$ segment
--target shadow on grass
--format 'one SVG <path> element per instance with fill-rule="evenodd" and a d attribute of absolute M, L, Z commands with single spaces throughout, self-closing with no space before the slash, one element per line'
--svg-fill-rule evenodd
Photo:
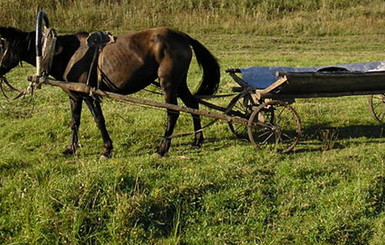
<path fill-rule="evenodd" d="M 342 127 L 331 127 L 327 125 L 323 124 L 319 124 L 315 125 L 310 126 L 312 127 L 306 128 L 304 130 L 304 135 L 316 135 L 323 131 L 324 130 L 329 130 L 338 132 L 338 139 L 347 139 L 363 137 L 369 138 L 376 139 L 384 137 L 384 135 L 385 125 L 354 125 Z"/>
<path fill-rule="evenodd" d="M 332 127 L 328 125 L 324 124 L 317 124 L 307 128 L 303 129 L 303 133 L 298 145 L 302 145 L 302 149 L 295 151 L 298 152 L 306 152 L 323 150 L 324 151 L 332 149 L 342 149 L 346 147 L 339 141 L 344 140 L 352 140 L 364 137 L 366 140 L 361 143 L 378 143 L 378 140 L 384 137 L 384 125 L 353 125 L 342 127 Z M 354 141 L 355 143 L 359 143 L 359 141 Z"/>
<path fill-rule="evenodd" d="M 343 127 L 332 127 L 328 124 L 316 124 L 309 127 L 303 128 L 303 132 L 298 144 L 294 149 L 294 153 L 305 152 L 311 152 L 324 151 L 334 149 L 342 149 L 346 147 L 345 145 L 341 144 L 340 140 L 352 140 L 364 137 L 366 138 L 365 143 L 377 143 L 385 134 L 385 127 L 382 125 L 354 125 Z M 226 136 L 221 135 L 205 137 L 204 141 L 201 148 L 194 148 L 192 145 L 192 135 L 184 135 L 183 138 L 188 138 L 185 140 L 177 141 L 173 140 L 172 149 L 173 154 L 185 154 L 186 149 L 191 153 L 196 151 L 198 152 L 202 149 L 209 150 L 217 150 L 236 145 L 253 146 L 247 137 L 239 139 L 229 132 Z M 137 152 L 138 154 L 147 153 L 154 151 L 154 153 L 159 142 L 155 142 L 153 146 L 145 149 L 142 151 Z M 354 142 L 359 143 L 359 141 L 355 141 Z"/>

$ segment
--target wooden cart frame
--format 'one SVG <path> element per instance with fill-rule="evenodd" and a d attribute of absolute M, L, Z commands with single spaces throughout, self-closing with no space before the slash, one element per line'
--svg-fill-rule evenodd
<path fill-rule="evenodd" d="M 344 69 L 330 69 L 318 71 L 306 72 L 276 72 L 276 81 L 265 88 L 256 88 L 242 78 L 242 69 L 238 69 L 230 68 L 225 71 L 240 85 L 242 91 L 248 91 L 240 100 L 242 101 L 244 110 L 244 117 L 249 119 L 248 128 L 243 127 L 233 128 L 236 135 L 244 135 L 246 131 L 253 144 L 261 146 L 270 145 L 274 145 L 282 152 L 287 152 L 293 149 L 297 143 L 302 133 L 301 125 L 301 121 L 297 113 L 290 105 L 296 98 L 309 98 L 332 97 L 359 95 L 368 95 L 369 109 L 373 118 L 381 123 L 385 123 L 385 71 L 370 71 L 366 72 L 354 71 L 348 71 Z M 258 122 L 255 127 L 251 125 Z"/>

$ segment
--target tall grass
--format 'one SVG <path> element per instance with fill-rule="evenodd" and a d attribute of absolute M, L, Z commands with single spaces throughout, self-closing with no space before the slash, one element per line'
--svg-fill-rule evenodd
<path fill-rule="evenodd" d="M 64 31 L 93 30 L 127 31 L 158 26 L 167 26 L 190 32 L 255 33 L 262 35 L 292 34 L 311 35 L 376 34 L 384 32 L 385 3 L 380 0 L 369 1 L 347 0 L 336 1 L 330 0 L 314 0 L 310 1 L 304 0 L 287 1 L 281 0 L 192 0 L 166 0 L 162 1 L 152 0 L 85 0 L 81 1 L 71 0 L 0 0 L 0 25 L 9 25 L 31 30 L 34 26 L 35 11 L 38 6 L 42 7 L 48 14 L 55 28 Z"/>

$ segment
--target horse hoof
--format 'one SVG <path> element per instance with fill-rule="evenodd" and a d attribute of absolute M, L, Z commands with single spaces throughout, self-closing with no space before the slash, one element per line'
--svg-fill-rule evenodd
<path fill-rule="evenodd" d="M 165 156 L 168 151 L 169 146 L 168 148 L 166 147 L 159 146 L 156 151 L 155 153 L 158 155 L 162 157 Z"/>
<path fill-rule="evenodd" d="M 192 144 L 192 146 L 194 149 L 198 149 L 201 148 L 202 145 L 204 140 L 202 133 L 201 135 L 197 135 L 194 140 Z"/>
<path fill-rule="evenodd" d="M 200 141 L 195 141 L 192 143 L 192 147 L 195 149 L 197 149 L 201 148 L 203 141 L 199 140 Z"/>
<path fill-rule="evenodd" d="M 103 161 L 108 159 L 111 158 L 112 154 L 112 151 L 107 151 L 109 150 L 102 152 L 100 155 L 99 160 Z"/>
<path fill-rule="evenodd" d="M 68 148 L 62 152 L 62 155 L 66 157 L 71 156 L 73 156 L 75 153 L 76 152 L 72 149 Z"/>
<path fill-rule="evenodd" d="M 164 157 L 162 156 L 166 156 L 165 155 L 167 151 L 166 151 L 163 149 L 157 149 L 155 153 L 158 155 Z"/>
<path fill-rule="evenodd" d="M 100 155 L 99 160 L 100 161 L 104 161 L 109 159 L 111 157 L 104 155 Z"/>
<path fill-rule="evenodd" d="M 68 145 L 64 151 L 62 153 L 63 156 L 68 157 L 66 156 L 71 156 L 75 155 L 78 145 L 76 144 L 71 144 L 69 145 Z"/>
<path fill-rule="evenodd" d="M 201 144 L 197 144 L 193 143 L 192 146 L 193 149 L 200 149 L 201 148 Z"/>
<path fill-rule="evenodd" d="M 156 151 L 157 154 L 161 156 L 165 156 L 165 155 L 168 151 L 171 145 L 170 142 L 170 140 L 163 140 L 160 144 Z"/>

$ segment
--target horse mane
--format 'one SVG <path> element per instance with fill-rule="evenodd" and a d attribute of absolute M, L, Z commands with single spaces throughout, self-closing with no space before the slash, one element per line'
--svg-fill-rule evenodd
<path fill-rule="evenodd" d="M 0 35 L 5 38 L 8 39 L 19 39 L 25 37 L 25 35 L 28 33 L 13 27 L 0 27 Z"/>
<path fill-rule="evenodd" d="M 20 29 L 13 27 L 0 27 L 0 35 L 6 37 L 6 38 L 13 37 L 23 37 L 27 32 L 21 31 Z M 82 31 L 72 34 L 61 35 L 61 37 L 66 37 L 76 35 L 81 35 L 88 36 L 89 33 L 84 31 Z"/>

